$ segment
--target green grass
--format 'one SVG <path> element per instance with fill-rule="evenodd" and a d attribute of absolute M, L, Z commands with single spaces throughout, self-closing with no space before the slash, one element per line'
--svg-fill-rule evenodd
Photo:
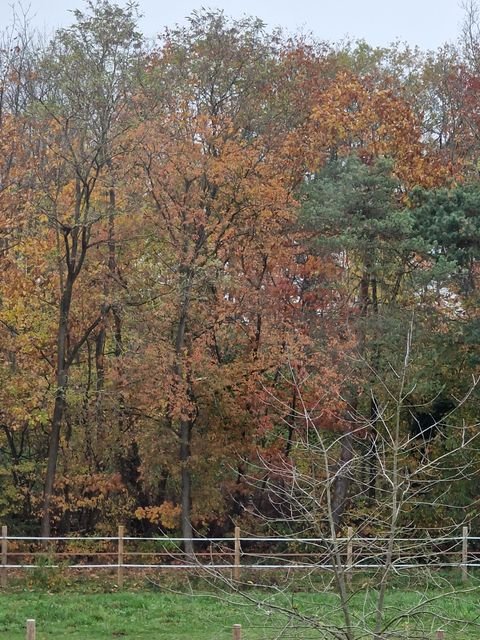
<path fill-rule="evenodd" d="M 251 591 L 247 594 L 261 603 L 256 605 L 250 604 L 238 596 L 231 595 L 221 598 L 203 594 L 199 587 L 199 595 L 172 593 L 166 593 L 159 589 L 146 589 L 112 593 L 85 593 L 69 590 L 61 592 L 16 591 L 0 595 L 0 640 L 25 640 L 25 619 L 34 618 L 37 623 L 37 640 L 111 640 L 117 638 L 128 640 L 224 640 L 232 638 L 232 625 L 238 623 L 243 627 L 242 640 L 271 640 L 278 638 L 304 640 L 315 640 L 326 637 L 304 623 L 288 624 L 288 618 L 276 612 L 275 606 L 284 606 L 334 623 L 340 620 L 336 595 L 330 592 L 308 593 L 304 592 L 272 593 L 265 591 Z M 480 627 L 465 627 L 460 620 L 474 622 L 480 614 L 480 593 L 473 590 L 456 596 L 440 597 L 432 602 L 429 612 L 424 612 L 416 619 L 409 617 L 401 620 L 396 628 L 397 638 L 434 638 L 436 629 L 443 627 L 446 631 L 445 640 L 477 640 L 480 636 Z M 404 612 L 419 602 L 420 598 L 441 596 L 441 591 L 421 591 L 398 589 L 389 592 L 387 602 L 390 611 Z M 370 623 L 373 618 L 371 614 L 375 591 L 365 589 L 358 592 L 352 599 L 352 609 L 358 620 L 366 615 Z M 435 617 L 438 615 L 458 621 L 449 625 Z M 284 634 L 278 634 L 283 627 Z"/>
<path fill-rule="evenodd" d="M 90 639 L 100 640 L 116 638 L 133 639 L 187 639 L 225 638 L 230 637 L 229 630 L 239 616 L 233 611 L 229 612 L 226 608 L 211 598 L 179 596 L 148 592 L 135 593 L 98 594 L 41 594 L 31 593 L 4 595 L 0 597 L 0 639 L 16 640 L 25 638 L 25 619 L 34 617 L 37 622 L 37 640 L 86 640 Z"/>

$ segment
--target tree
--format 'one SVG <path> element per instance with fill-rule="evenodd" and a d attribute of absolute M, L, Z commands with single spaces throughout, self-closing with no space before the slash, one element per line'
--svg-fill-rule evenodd
<path fill-rule="evenodd" d="M 376 499 L 377 467 L 375 424 L 383 391 L 378 381 L 387 374 L 405 324 L 414 309 L 423 342 L 414 366 L 426 384 L 419 385 L 411 405 L 460 394 L 462 366 L 475 367 L 477 260 L 476 197 L 477 77 L 473 56 L 450 47 L 431 55 L 403 48 L 375 49 L 364 43 L 330 45 L 270 32 L 254 17 L 233 21 L 217 10 L 194 12 L 186 26 L 167 29 L 156 47 L 146 52 L 136 25 L 136 8 L 99 0 L 74 13 L 74 25 L 60 30 L 46 47 L 37 46 L 25 26 L 6 32 L 0 56 L 0 337 L 2 402 L 0 451 L 9 502 L 5 512 L 22 496 L 22 517 L 31 521 L 43 511 L 43 532 L 75 528 L 111 530 L 111 512 L 138 530 L 182 527 L 186 540 L 196 531 L 222 533 L 250 516 L 244 505 L 265 506 L 264 493 L 251 491 L 245 478 L 247 466 L 260 458 L 288 461 L 297 439 L 299 389 L 289 383 L 291 373 L 303 380 L 302 400 L 316 426 L 340 436 L 333 501 L 336 526 L 340 529 L 353 481 L 341 472 L 362 450 L 372 503 Z M 357 413 L 369 419 L 370 434 L 359 443 L 351 434 Z M 37 481 L 47 460 L 43 497 Z M 283 402 L 280 416 L 270 399 Z"/>
<path fill-rule="evenodd" d="M 87 256 L 98 242 L 93 233 L 105 215 L 109 221 L 108 239 L 110 270 L 115 271 L 115 256 L 113 219 L 115 204 L 111 183 L 113 163 L 121 152 L 120 138 L 128 127 L 124 110 L 130 98 L 136 53 L 141 40 L 135 26 L 135 11 L 133 6 L 123 10 L 104 0 L 88 3 L 89 15 L 75 10 L 76 23 L 70 28 L 59 30 L 42 60 L 39 71 L 43 84 L 37 96 L 35 134 L 43 139 L 39 146 L 41 158 L 37 179 L 38 209 L 42 212 L 36 223 L 44 226 L 44 239 L 57 245 L 58 255 L 54 261 L 58 269 L 56 281 L 58 292 L 54 294 L 58 305 L 58 324 L 55 341 L 55 398 L 52 412 L 43 505 L 42 535 L 46 537 L 50 534 L 51 507 L 59 450 L 61 429 L 65 414 L 69 372 L 90 335 L 104 323 L 106 315 L 113 307 L 108 291 L 103 290 L 104 300 L 100 302 L 101 293 L 97 292 L 97 307 L 85 321 L 84 326 L 75 326 L 75 292 L 82 275 L 86 272 Z M 99 193 L 107 184 L 110 194 L 106 212 Z"/>
<path fill-rule="evenodd" d="M 374 423 L 351 407 L 352 434 L 356 444 L 352 457 L 340 468 L 337 463 L 345 434 L 338 434 L 320 427 L 308 406 L 303 403 L 302 383 L 292 371 L 291 384 L 296 387 L 299 400 L 297 411 L 296 440 L 288 460 L 259 460 L 257 468 L 252 465 L 250 479 L 256 488 L 259 469 L 263 469 L 267 481 L 262 488 L 268 496 L 275 514 L 257 512 L 257 516 L 275 527 L 282 526 L 282 536 L 290 539 L 298 552 L 299 531 L 303 540 L 315 537 L 315 558 L 302 580 L 312 592 L 319 588 L 312 579 L 313 571 L 332 567 L 320 590 L 334 589 L 337 596 L 324 602 L 329 612 L 295 606 L 294 596 L 290 594 L 291 606 L 267 594 L 280 594 L 291 588 L 291 583 L 263 585 L 259 579 L 254 586 L 264 588 L 261 602 L 279 610 L 288 618 L 290 627 L 300 626 L 315 629 L 327 637 L 354 640 L 367 636 L 383 640 L 401 631 L 407 619 L 409 632 L 415 635 L 423 631 L 423 616 L 431 617 L 430 603 L 438 597 L 438 591 L 422 591 L 414 603 L 399 610 L 389 605 L 388 594 L 397 579 L 408 578 L 410 565 L 418 558 L 425 562 L 425 578 L 442 591 L 442 598 L 455 597 L 462 591 L 444 575 L 436 577 L 431 570 L 443 550 L 432 548 L 431 538 L 418 527 L 412 515 L 417 509 L 424 513 L 426 503 L 434 506 L 436 510 L 450 510 L 451 521 L 434 522 L 435 537 L 449 539 L 458 533 L 458 527 L 469 523 L 474 514 L 456 501 L 453 486 L 474 478 L 478 472 L 478 424 L 466 424 L 461 417 L 467 400 L 479 383 L 475 376 L 468 392 L 455 408 L 434 423 L 439 432 L 426 449 L 424 439 L 412 438 L 407 419 L 416 383 L 414 321 L 403 328 L 406 345 L 404 353 L 393 354 L 389 373 L 377 381 L 383 393 L 377 395 L 378 412 Z M 362 475 L 363 463 L 359 445 L 373 425 L 377 434 L 375 451 L 379 472 L 379 483 L 372 510 L 366 512 L 360 508 L 369 489 L 369 478 Z M 335 515 L 334 495 L 337 479 L 347 473 L 354 488 L 351 499 L 346 506 L 346 521 L 354 532 L 345 535 L 345 528 L 338 530 Z M 212 570 L 216 585 L 225 585 L 248 602 L 261 606 L 254 592 L 245 587 L 252 582 L 234 582 Z M 366 549 L 367 559 L 355 556 L 351 567 L 345 562 L 346 550 L 352 541 Z M 361 595 L 363 606 L 360 615 L 352 605 L 357 595 Z M 367 565 L 371 580 L 366 580 L 361 574 L 362 566 Z M 283 401 L 277 401 L 277 410 L 283 414 Z M 352 568 L 360 573 L 358 580 L 351 574 Z M 440 617 L 441 626 L 449 621 Z"/>
<path fill-rule="evenodd" d="M 293 258 L 296 251 L 291 238 L 281 238 L 292 222 L 296 205 L 291 193 L 301 177 L 301 162 L 289 147 L 290 111 L 277 103 L 277 89 L 285 79 L 279 64 L 276 39 L 265 33 L 261 22 L 249 19 L 230 23 L 220 12 L 193 14 L 188 28 L 166 32 L 164 47 L 152 56 L 141 104 L 142 121 L 137 134 L 142 149 L 140 160 L 148 186 L 148 209 L 144 215 L 150 238 L 144 259 L 147 271 L 154 267 L 158 303 L 147 346 L 166 382 L 166 396 L 153 407 L 142 407 L 145 414 L 154 415 L 179 444 L 181 522 L 187 550 L 192 553 L 192 482 L 194 465 L 199 465 L 201 444 L 191 453 L 196 432 L 212 447 L 225 441 L 216 406 L 226 410 L 247 386 L 248 377 L 273 366 L 260 361 L 261 342 L 264 338 L 262 294 L 270 287 L 280 265 Z M 280 350 L 281 341 L 273 346 L 272 356 Z M 212 424 L 218 424 L 220 432 L 215 435 Z M 232 412 L 228 418 L 238 423 Z M 233 349 L 233 339 L 240 341 Z M 208 374 L 208 384 L 202 384 Z"/>
<path fill-rule="evenodd" d="M 389 355 L 399 347 L 394 338 L 397 332 L 393 328 L 398 321 L 398 301 L 403 288 L 403 283 L 414 264 L 411 215 L 403 205 L 400 183 L 392 174 L 392 162 L 381 158 L 371 165 L 362 163 L 358 158 L 353 157 L 329 163 L 305 188 L 306 199 L 302 215 L 305 227 L 312 233 L 313 250 L 322 254 L 333 253 L 343 269 L 343 277 L 336 276 L 336 283 L 339 293 L 339 303 L 350 308 L 348 323 L 353 326 L 356 337 L 355 351 L 368 362 L 375 375 L 379 375 Z M 365 455 L 370 465 L 369 497 L 374 499 L 376 488 L 375 421 L 377 417 L 377 401 L 372 387 L 371 372 L 358 370 L 357 379 L 348 392 L 349 404 L 358 412 L 362 406 L 365 393 L 372 427 Z M 348 489 L 348 482 L 340 476 L 333 496 L 335 519 L 338 526 Z M 353 457 L 352 440 L 347 433 L 342 441 L 342 461 L 346 463 Z"/>

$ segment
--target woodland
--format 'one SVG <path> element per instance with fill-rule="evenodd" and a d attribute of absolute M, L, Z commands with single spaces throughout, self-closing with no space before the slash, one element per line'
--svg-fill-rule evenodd
<path fill-rule="evenodd" d="M 0 38 L 0 522 L 20 534 L 114 533 L 119 523 L 138 534 L 163 533 L 185 537 L 230 535 L 235 524 L 251 532 L 320 534 L 354 525 L 364 536 L 383 532 L 382 501 L 390 484 L 390 512 L 410 530 L 467 524 L 477 529 L 480 453 L 476 439 L 478 426 L 480 199 L 480 24 L 477 4 L 469 4 L 458 42 L 427 53 L 399 43 L 380 49 L 361 41 L 334 43 L 269 30 L 256 18 L 231 19 L 218 10 L 193 12 L 185 26 L 166 28 L 152 44 L 138 30 L 136 5 L 119 6 L 107 0 L 91 0 L 74 12 L 71 26 L 43 39 L 30 28 L 26 16 L 14 16 Z M 308 476 L 308 490 L 291 491 L 301 472 Z"/>

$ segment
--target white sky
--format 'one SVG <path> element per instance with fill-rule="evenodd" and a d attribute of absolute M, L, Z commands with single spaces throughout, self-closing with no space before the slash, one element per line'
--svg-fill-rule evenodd
<path fill-rule="evenodd" d="M 258 16 L 271 27 L 281 26 L 293 31 L 300 29 L 314 34 L 317 39 L 336 41 L 347 35 L 356 38 L 363 38 L 371 45 L 386 45 L 397 39 L 425 49 L 436 48 L 447 41 L 454 42 L 459 35 L 464 12 L 461 6 L 461 0 L 196 0 L 140 0 L 138 4 L 144 16 L 141 22 L 141 29 L 148 36 L 153 36 L 167 26 L 183 21 L 188 14 L 202 6 L 224 9 L 227 14 L 236 17 L 246 14 Z M 68 25 L 72 20 L 68 9 L 85 7 L 83 0 L 22 0 L 23 8 L 30 6 L 33 25 L 49 34 L 55 27 Z M 0 24 L 4 25 L 10 21 L 12 0 L 0 0 Z"/>

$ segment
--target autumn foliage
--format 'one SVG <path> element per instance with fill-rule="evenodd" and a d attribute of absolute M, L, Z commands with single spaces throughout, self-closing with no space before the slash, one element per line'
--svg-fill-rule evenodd
<path fill-rule="evenodd" d="M 0 483 L 0 517 L 14 528 L 50 531 L 111 531 L 120 520 L 136 531 L 180 531 L 187 539 L 199 532 L 226 533 L 242 519 L 254 528 L 251 511 L 273 508 L 248 478 L 259 474 L 258 460 L 289 462 L 295 451 L 299 412 L 308 412 L 317 427 L 339 434 L 350 431 L 352 410 L 369 413 L 372 394 L 382 394 L 371 372 L 388 375 L 405 322 L 415 311 L 425 340 L 418 355 L 417 370 L 425 382 L 419 401 L 439 389 L 457 390 L 462 384 L 447 371 L 456 340 L 461 340 L 464 367 L 474 369 L 478 240 L 468 255 L 469 286 L 461 288 L 462 246 L 447 250 L 430 234 L 428 193 L 458 188 L 478 172 L 478 73 L 456 54 L 443 75 L 429 58 L 417 72 L 415 88 L 387 71 L 385 60 L 365 70 L 357 54 L 268 33 L 255 18 L 233 22 L 217 11 L 193 14 L 187 26 L 166 31 L 157 45 L 148 50 L 136 28 L 134 11 L 99 0 L 76 14 L 73 28 L 59 31 L 44 49 L 24 41 L 21 54 L 1 49 L 0 136 Z M 430 101 L 433 91 L 462 103 L 446 112 L 439 139 L 427 130 L 438 110 Z M 442 291 L 445 281 L 462 310 L 462 326 L 450 315 Z M 478 232 L 478 208 L 465 217 Z M 429 352 L 435 354 L 435 372 L 429 366 Z"/>

